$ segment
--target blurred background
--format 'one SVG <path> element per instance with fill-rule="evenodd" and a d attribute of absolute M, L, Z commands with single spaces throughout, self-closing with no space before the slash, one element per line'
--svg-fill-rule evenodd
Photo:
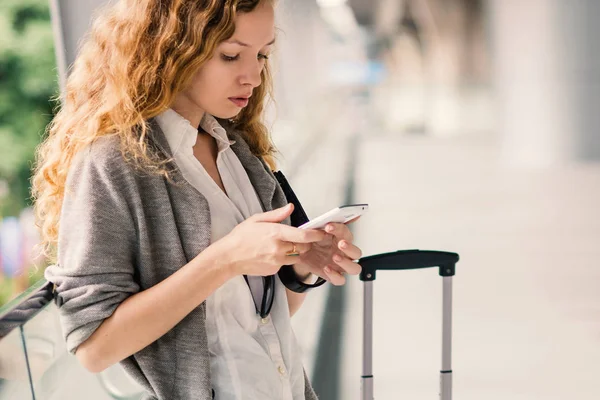
<path fill-rule="evenodd" d="M 593 0 L 280 0 L 277 11 L 280 31 L 274 61 L 276 73 L 276 104 L 267 111 L 274 139 L 281 153 L 278 161 L 311 218 L 343 203 L 369 202 L 371 211 L 352 227 L 365 255 L 404 249 L 426 249 L 458 252 L 461 257 L 454 282 L 453 368 L 456 399 L 600 399 L 600 149 L 600 48 L 595 40 L 599 35 L 600 2 Z M 29 181 L 35 148 L 53 115 L 62 82 L 95 9 L 105 0 L 0 0 L 0 320 L 42 286 L 45 261 L 34 251 L 38 239 L 30 207 Z M 435 270 L 379 273 L 375 282 L 374 345 L 375 398 L 382 399 L 430 399 L 438 396 L 441 355 L 441 281 Z M 28 316 L 22 327 L 0 335 L 0 399 L 140 399 L 139 390 L 117 366 L 97 375 L 88 374 L 65 350 L 54 304 Z M 304 351 L 306 368 L 322 400 L 358 399 L 360 395 L 362 328 L 362 288 L 360 280 L 351 278 L 346 286 L 313 291 L 292 323 Z"/>

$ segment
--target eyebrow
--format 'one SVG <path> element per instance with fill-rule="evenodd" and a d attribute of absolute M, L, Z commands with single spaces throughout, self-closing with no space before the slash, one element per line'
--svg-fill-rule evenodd
<path fill-rule="evenodd" d="M 226 43 L 235 44 L 237 44 L 244 47 L 251 47 L 250 45 L 242 42 L 238 40 L 232 39 L 234 40 L 230 40 L 226 41 Z M 275 38 L 268 43 L 264 46 L 269 46 L 274 44 L 276 40 Z"/>

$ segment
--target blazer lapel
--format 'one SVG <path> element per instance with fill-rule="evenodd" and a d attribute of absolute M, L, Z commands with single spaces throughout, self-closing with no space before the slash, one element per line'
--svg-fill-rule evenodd
<path fill-rule="evenodd" d="M 265 211 L 271 211 L 274 207 L 274 202 L 278 208 L 281 199 L 277 192 L 278 187 L 274 176 L 266 164 L 252 153 L 249 147 L 240 135 L 235 132 L 228 132 L 234 142 L 231 147 L 245 169 L 251 182 L 255 189 Z"/>
<path fill-rule="evenodd" d="M 174 161 L 169 162 L 169 177 L 175 184 L 166 184 L 166 189 L 171 202 L 171 208 L 175 220 L 178 224 L 178 232 L 180 241 L 188 262 L 210 245 L 210 234 L 205 236 L 205 240 L 198 240 L 198 229 L 206 229 L 210 232 L 211 216 L 208 202 L 202 193 L 186 180 Z M 158 124 L 154 119 L 149 119 L 148 143 L 161 153 L 168 160 L 172 160 L 172 153 L 165 135 Z"/>
<path fill-rule="evenodd" d="M 169 146 L 165 135 L 158 123 L 154 118 L 148 119 L 148 136 L 151 140 L 154 145 L 168 158 L 172 158 L 172 152 Z"/>
<path fill-rule="evenodd" d="M 185 179 L 179 168 L 173 160 L 173 155 L 167 140 L 166 136 L 155 119 L 152 118 L 148 120 L 148 133 L 149 143 L 162 153 L 166 160 L 171 160 L 168 165 L 170 166 L 169 173 L 170 178 L 176 183 L 181 184 L 186 184 L 192 187 Z"/>

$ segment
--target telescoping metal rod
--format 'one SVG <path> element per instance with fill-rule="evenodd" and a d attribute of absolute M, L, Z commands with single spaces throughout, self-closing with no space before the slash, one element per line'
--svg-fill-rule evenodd
<path fill-rule="evenodd" d="M 363 309 L 363 365 L 361 383 L 361 400 L 373 400 L 374 392 L 374 382 L 372 366 L 373 360 L 373 356 L 372 352 L 373 346 L 373 281 L 365 281 L 364 284 Z"/>
<path fill-rule="evenodd" d="M 442 366 L 440 380 L 440 400 L 451 400 L 452 396 L 452 374 L 451 359 L 452 337 L 452 276 L 445 276 L 443 279 L 443 289 L 442 340 Z"/>
<path fill-rule="evenodd" d="M 361 391 L 363 400 L 373 400 L 374 388 L 374 381 L 372 368 L 373 322 L 373 290 L 372 283 L 376 278 L 376 271 L 381 270 L 408 270 L 435 267 L 439 267 L 439 275 L 443 277 L 443 321 L 442 364 L 440 390 L 440 396 L 442 400 L 451 400 L 452 386 L 451 353 L 451 328 L 452 318 L 451 314 L 452 300 L 452 278 L 455 274 L 455 268 L 460 256 L 456 253 L 437 251 L 412 249 L 380 254 L 364 257 L 359 260 L 362 270 L 359 277 L 364 284 L 363 366 L 362 385 Z"/>

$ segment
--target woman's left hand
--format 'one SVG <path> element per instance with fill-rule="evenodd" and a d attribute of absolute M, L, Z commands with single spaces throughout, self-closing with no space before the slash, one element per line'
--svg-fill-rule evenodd
<path fill-rule="evenodd" d="M 353 244 L 353 236 L 350 230 L 346 224 L 338 223 L 329 223 L 325 228 L 325 232 L 329 234 L 322 241 L 313 243 L 309 249 L 298 256 L 298 261 L 294 266 L 296 273 L 300 276 L 307 275 L 311 273 L 325 279 L 335 285 L 341 285 L 345 284 L 345 274 L 358 275 L 361 270 L 361 266 L 353 260 L 361 259 L 362 253 L 361 249 Z"/>

